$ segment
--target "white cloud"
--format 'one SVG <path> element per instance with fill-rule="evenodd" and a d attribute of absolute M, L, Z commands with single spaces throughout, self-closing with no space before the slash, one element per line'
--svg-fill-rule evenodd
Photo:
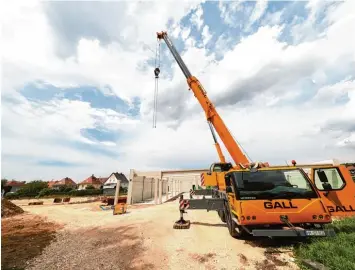
<path fill-rule="evenodd" d="M 238 17 L 236 15 L 237 12 L 241 12 L 243 8 L 242 5 L 243 2 L 246 2 L 244 1 L 220 1 L 218 5 L 221 13 L 220 14 L 221 19 L 228 25 L 234 28 L 238 21 Z"/>
<path fill-rule="evenodd" d="M 201 5 L 199 5 L 194 13 L 192 14 L 191 19 L 192 24 L 195 24 L 198 30 L 200 30 L 203 24 L 203 17 L 202 19 L 203 14 L 203 10 Z"/>
<path fill-rule="evenodd" d="M 209 31 L 209 26 L 207 25 L 206 24 L 203 28 L 202 32 L 203 42 L 204 46 L 206 46 L 206 45 L 210 40 L 212 38 L 212 34 Z"/>
<path fill-rule="evenodd" d="M 175 62 L 172 67 L 172 79 L 160 78 L 159 111 L 157 129 L 152 129 L 152 102 L 154 87 L 153 68 L 137 68 L 144 66 L 155 54 L 146 47 L 154 48 L 155 32 L 164 30 L 169 19 L 173 19 L 171 38 L 184 39 L 186 51 L 182 55 L 191 72 L 199 78 L 213 101 L 221 105 L 217 108 L 225 122 L 253 159 L 280 163 L 284 160 L 313 161 L 335 158 L 342 160 L 354 158 L 354 132 L 350 129 L 355 106 L 353 70 L 355 64 L 354 37 L 348 34 L 354 31 L 354 4 L 347 1 L 328 9 L 325 19 L 332 24 L 323 32 L 305 32 L 313 38 L 301 40 L 296 46 L 281 42 L 278 38 L 284 26 L 271 26 L 266 23 L 253 35 L 244 38 L 231 49 L 230 43 L 235 37 L 221 36 L 216 43 L 216 50 L 208 56 L 205 48 L 198 48 L 189 26 L 182 26 L 179 21 L 186 11 L 200 8 L 196 2 L 176 6 L 176 2 L 159 3 L 150 2 L 143 5 L 133 2 L 124 7 L 131 12 L 107 30 L 112 39 L 107 43 L 98 37 L 81 37 L 75 43 L 76 54 L 68 58 L 57 57 L 58 36 L 49 23 L 43 7 L 36 2 L 28 2 L 20 9 L 14 7 L 6 9 L 3 30 L 3 65 L 4 69 L 2 117 L 3 132 L 2 153 L 6 157 L 2 160 L 3 176 L 21 178 L 25 180 L 41 177 L 45 179 L 60 178 L 67 175 L 79 180 L 92 173 L 102 175 L 119 170 L 127 173 L 130 168 L 144 169 L 167 168 L 171 169 L 186 166 L 207 166 L 217 158 L 212 139 L 202 111 L 192 93 L 188 91 L 185 79 Z M 83 101 L 54 100 L 46 102 L 30 102 L 15 92 L 22 86 L 36 80 L 42 80 L 58 87 L 71 87 L 79 85 L 94 85 L 104 90 L 104 85 L 110 85 L 116 95 L 131 102 L 133 97 L 139 96 L 142 102 L 140 120 L 125 116 L 108 109 L 95 109 Z M 103 146 L 117 154 L 117 158 L 87 152 L 59 142 L 73 140 L 84 143 L 101 144 L 84 138 L 80 132 L 84 128 L 94 128 L 98 125 L 121 136 L 117 141 L 105 141 Z M 86 163 L 83 167 L 56 168 L 31 164 L 34 159 L 63 160 L 71 163 Z M 220 3 L 223 20 L 233 24 L 234 12 L 240 9 L 239 2 L 233 2 L 228 10 Z M 200 21 L 196 22 L 202 32 L 204 46 L 211 38 L 211 28 Z M 308 98 L 308 102 L 290 103 L 295 97 L 305 94 L 310 88 L 316 95 Z M 333 101 L 347 95 L 347 104 L 337 105 Z M 114 37 L 115 31 L 127 37 L 123 44 Z M 261 5 L 254 16 L 254 20 L 260 19 L 264 11 Z M 104 12 L 97 25 L 106 26 Z M 317 5 L 311 8 L 315 14 L 323 11 Z M 223 54 L 222 61 L 214 61 L 217 53 Z M 94 9 L 87 9 L 88 16 L 95 16 Z M 304 86 L 304 82 L 313 80 L 312 86 Z M 112 16 L 107 16 L 107 21 L 113 22 Z M 198 10 L 194 19 L 201 17 Z M 241 105 L 240 101 L 246 101 L 248 105 Z M 168 73 L 163 65 L 162 73 Z M 269 19 L 275 24 L 279 20 Z M 6 102 L 11 98 L 15 103 Z"/>
<path fill-rule="evenodd" d="M 268 3 L 268 1 L 262 0 L 258 0 L 255 4 L 255 6 L 252 13 L 250 17 L 249 24 L 248 22 L 247 28 L 251 27 L 254 23 L 262 17 L 267 7 Z"/>

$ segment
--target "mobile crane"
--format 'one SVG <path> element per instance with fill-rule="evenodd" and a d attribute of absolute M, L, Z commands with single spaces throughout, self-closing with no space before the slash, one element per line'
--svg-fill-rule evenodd
<path fill-rule="evenodd" d="M 217 211 L 222 221 L 226 223 L 231 237 L 241 237 L 245 235 L 276 237 L 289 236 L 303 237 L 312 236 L 330 236 L 335 234 L 333 230 L 325 229 L 324 225 L 331 222 L 331 216 L 321 199 L 320 195 L 316 190 L 315 186 L 302 169 L 295 166 L 291 167 L 270 167 L 268 163 L 251 163 L 236 142 L 216 110 L 199 80 L 191 74 L 166 32 L 157 32 L 158 41 L 164 40 L 166 44 L 186 78 L 188 84 L 204 111 L 211 130 L 220 161 L 211 165 L 209 172 L 201 175 L 206 186 L 211 186 L 211 189 L 206 189 L 190 191 L 190 199 L 184 199 L 182 194 L 179 201 L 180 219 L 174 223 L 173 229 L 186 229 L 190 228 L 190 222 L 182 217 L 186 209 L 204 209 L 208 211 L 213 210 Z M 234 166 L 226 161 L 213 130 L 215 129 L 235 163 Z M 154 71 L 156 78 L 159 76 L 160 70 L 157 66 Z M 192 195 L 203 195 L 203 199 L 193 199 Z"/>

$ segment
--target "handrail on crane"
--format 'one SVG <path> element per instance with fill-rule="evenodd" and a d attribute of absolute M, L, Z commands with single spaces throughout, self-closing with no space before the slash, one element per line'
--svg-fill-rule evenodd
<path fill-rule="evenodd" d="M 158 40 L 164 40 L 169 49 L 186 78 L 190 89 L 194 94 L 204 111 L 211 130 L 212 134 L 219 157 L 221 162 L 225 164 L 225 158 L 219 145 L 213 129 L 216 131 L 226 148 L 236 165 L 244 168 L 246 164 L 250 164 L 250 162 L 229 131 L 213 104 L 207 96 L 207 94 L 202 85 L 197 78 L 193 76 L 180 56 L 172 42 L 169 38 L 167 32 L 163 31 L 157 33 Z M 264 166 L 262 163 L 260 166 Z"/>

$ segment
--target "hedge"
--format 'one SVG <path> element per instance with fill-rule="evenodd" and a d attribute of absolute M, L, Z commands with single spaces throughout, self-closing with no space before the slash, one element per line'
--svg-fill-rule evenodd
<path fill-rule="evenodd" d="M 45 197 L 53 195 L 58 195 L 74 197 L 77 196 L 88 196 L 99 195 L 103 194 L 103 190 L 102 189 L 98 190 L 98 189 L 77 190 L 72 190 L 68 192 L 59 191 L 54 189 L 44 188 L 38 193 L 25 193 L 27 194 L 15 192 L 16 193 L 9 193 L 5 195 L 5 198 L 10 199 L 30 198 L 37 197 Z"/>

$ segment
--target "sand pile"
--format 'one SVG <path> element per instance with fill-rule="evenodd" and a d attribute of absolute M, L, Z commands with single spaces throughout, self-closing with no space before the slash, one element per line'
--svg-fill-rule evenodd
<path fill-rule="evenodd" d="M 1 202 L 1 217 L 8 217 L 16 215 L 23 213 L 24 213 L 24 210 L 20 207 L 14 204 L 10 201 L 6 199 L 2 199 Z"/>

